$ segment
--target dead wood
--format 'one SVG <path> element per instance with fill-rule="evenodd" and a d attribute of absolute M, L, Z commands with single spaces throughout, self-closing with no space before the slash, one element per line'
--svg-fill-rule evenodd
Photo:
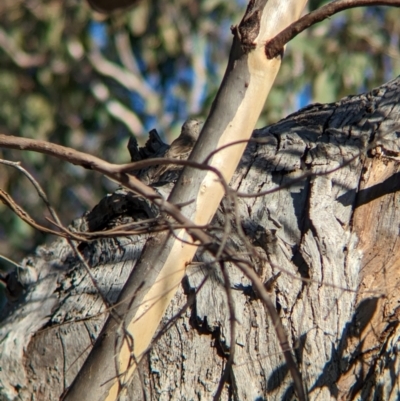
<path fill-rule="evenodd" d="M 400 121 L 400 80 L 396 79 L 370 93 L 346 98 L 335 104 L 310 106 L 267 128 L 255 131 L 231 184 L 238 193 L 224 200 L 209 230 L 217 242 L 224 238 L 240 259 L 250 263 L 265 283 L 280 315 L 311 400 L 348 399 L 397 399 L 400 373 L 397 351 L 399 334 L 399 227 Z M 128 400 L 211 399 L 217 388 L 233 343 L 236 349 L 228 383 L 222 391 L 222 399 L 255 400 L 284 400 L 293 398 L 292 382 L 272 323 L 250 282 L 231 260 L 225 262 L 231 294 L 230 311 L 221 266 L 200 248 L 164 318 L 159 337 L 143 360 L 128 392 Z M 149 234 L 83 241 L 79 246 L 98 284 L 96 289 L 65 239 L 59 239 L 23 261 L 17 275 L 24 290 L 2 307 L 1 344 L 1 400 L 56 400 L 78 372 L 108 314 L 99 294 L 98 289 L 113 303 L 139 257 Z M 159 211 L 148 201 L 121 190 L 102 200 L 97 207 L 72 225 L 76 231 L 99 231 L 134 221 L 154 219 Z M 235 339 L 230 339 L 232 307 L 236 318 Z"/>

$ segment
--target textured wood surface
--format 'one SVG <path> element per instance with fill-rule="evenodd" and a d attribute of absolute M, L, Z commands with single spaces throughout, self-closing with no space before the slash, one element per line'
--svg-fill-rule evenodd
<path fill-rule="evenodd" d="M 269 127 L 254 132 L 255 142 L 250 143 L 231 184 L 241 194 L 257 194 L 282 187 L 279 191 L 260 196 L 225 199 L 212 223 L 219 238 L 226 232 L 229 244 L 237 251 L 237 256 L 249 260 L 268 287 L 287 333 L 311 400 L 360 399 L 397 400 L 399 395 L 399 305 L 400 299 L 399 234 L 400 88 L 400 80 L 395 80 L 368 94 L 346 98 L 335 104 L 310 106 Z M 275 334 L 274 326 L 248 280 L 232 263 L 226 262 L 235 317 L 235 339 L 231 338 L 231 316 L 227 301 L 226 286 L 219 266 L 200 248 L 164 318 L 159 337 L 141 364 L 140 372 L 130 386 L 128 400 L 210 400 L 216 391 L 230 351 L 235 346 L 234 365 L 221 399 L 254 400 L 288 400 L 294 398 L 291 379 Z M 26 289 L 17 302 L 4 305 L 0 333 L 1 372 L 0 370 L 1 400 L 56 400 L 76 375 L 108 313 L 97 290 L 111 302 L 115 301 L 147 238 L 143 235 L 98 240 L 78 245 L 89 263 L 97 288 L 64 240 L 58 240 L 24 260 L 18 277 Z M 157 211 L 147 202 L 120 191 L 106 198 L 88 215 L 73 223 L 76 229 L 94 231 L 155 216 Z"/>

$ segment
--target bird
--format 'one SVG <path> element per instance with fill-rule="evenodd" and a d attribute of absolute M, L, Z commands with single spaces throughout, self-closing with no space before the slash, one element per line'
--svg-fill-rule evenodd
<path fill-rule="evenodd" d="M 169 148 L 166 152 L 163 157 L 166 158 L 184 160 L 188 158 L 200 134 L 203 123 L 195 118 L 189 118 L 183 125 L 179 137 L 172 142 Z M 168 171 L 174 170 L 178 170 L 182 168 L 182 166 L 171 164 L 163 164 L 155 168 L 153 176 L 153 181 L 157 181 L 162 175 Z"/>

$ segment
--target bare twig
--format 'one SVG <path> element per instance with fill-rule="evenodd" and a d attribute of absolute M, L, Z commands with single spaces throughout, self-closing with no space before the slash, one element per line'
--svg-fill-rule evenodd
<path fill-rule="evenodd" d="M 52 230 L 43 226 L 38 223 L 22 208 L 17 204 L 7 192 L 0 188 L 0 200 L 7 206 L 22 220 L 32 227 L 38 230 L 46 233 L 64 237 L 71 237 L 76 240 L 83 241 L 86 239 L 72 233 L 68 232 L 68 234 Z"/>
<path fill-rule="evenodd" d="M 24 168 L 23 168 L 19 162 L 14 162 L 2 159 L 0 159 L 0 163 L 6 165 L 11 166 L 15 168 L 24 174 L 32 184 L 36 190 L 40 198 L 42 199 L 54 220 L 56 221 L 58 226 L 62 226 L 61 222 L 58 217 L 57 213 L 51 205 L 44 191 L 40 185 L 34 177 Z M 14 202 L 10 196 L 8 198 L 10 202 Z M 74 238 L 73 233 L 71 233 L 71 237 Z M 79 236 L 74 237 L 79 240 Z M 69 230 L 67 234 L 70 234 Z M 21 210 L 23 208 L 18 208 Z"/>
<path fill-rule="evenodd" d="M 237 320 L 235 310 L 235 305 L 234 300 L 232 294 L 232 290 L 230 278 L 228 273 L 226 269 L 226 264 L 221 260 L 220 266 L 224 279 L 224 283 L 226 292 L 230 317 L 230 347 L 228 360 L 227 360 L 224 371 L 220 379 L 219 385 L 215 394 L 212 400 L 216 401 L 220 400 L 223 389 L 225 384 L 228 380 L 232 370 L 232 366 L 234 362 L 235 358 L 236 336 L 236 326 Z"/>
<path fill-rule="evenodd" d="M 337 0 L 331 2 L 316 10 L 304 16 L 297 21 L 293 23 L 269 41 L 266 43 L 265 50 L 267 58 L 270 59 L 274 58 L 282 52 L 284 45 L 300 33 L 311 26 L 326 19 L 335 14 L 341 11 L 348 9 L 365 6 L 387 6 L 400 7 L 400 0 Z"/>
<path fill-rule="evenodd" d="M 280 347 L 293 380 L 294 389 L 299 400 L 305 401 L 307 398 L 302 379 L 301 374 L 297 366 L 291 351 L 291 348 L 283 326 L 277 311 L 267 291 L 257 274 L 252 267 L 246 263 L 240 262 L 236 264 L 244 274 L 248 277 L 267 309 L 269 315 L 271 319 L 280 344 Z"/>
<path fill-rule="evenodd" d="M 51 205 L 44 191 L 34 177 L 18 163 L 0 159 L 0 163 L 16 168 L 24 174 L 34 186 L 40 197 L 46 205 L 50 213 L 56 222 L 57 226 L 60 227 L 65 234 L 51 230 L 38 224 L 21 208 L 14 202 L 10 195 L 0 188 L 0 199 L 16 213 L 23 220 L 35 228 L 45 232 L 60 236 L 64 236 L 75 254 L 84 267 L 98 293 L 106 307 L 109 308 L 110 304 L 98 285 L 96 279 L 95 279 L 87 262 L 80 252 L 76 244 L 72 239 L 79 241 L 85 241 L 85 239 L 70 231 L 63 227 L 62 223 L 53 207 Z M 111 310 L 110 314 L 115 319 L 119 321 L 118 315 Z"/>
<path fill-rule="evenodd" d="M 40 66 L 44 64 L 46 60 L 45 54 L 31 54 L 27 53 L 18 47 L 12 38 L 0 27 L 0 46 L 17 65 L 22 68 L 30 68 Z"/>
<path fill-rule="evenodd" d="M 5 256 L 0 254 L 0 259 L 4 260 L 18 268 L 21 268 L 21 265 L 10 259 Z"/>

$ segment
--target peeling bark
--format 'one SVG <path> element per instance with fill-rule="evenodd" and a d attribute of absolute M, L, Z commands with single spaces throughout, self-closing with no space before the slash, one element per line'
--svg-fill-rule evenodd
<path fill-rule="evenodd" d="M 399 196 L 400 152 L 400 80 L 396 79 L 370 93 L 346 98 L 335 104 L 310 106 L 267 128 L 255 131 L 253 137 L 259 142 L 250 142 L 231 184 L 241 194 L 256 194 L 282 186 L 281 190 L 257 197 L 237 197 L 236 209 L 228 198 L 223 201 L 212 223 L 215 228 L 229 229 L 228 242 L 240 257 L 250 261 L 269 289 L 287 333 L 311 400 L 361 399 L 397 400 L 400 392 L 399 327 L 400 277 L 398 236 L 400 220 Z M 249 280 L 230 262 L 226 263 L 237 322 L 235 339 L 230 338 L 231 319 L 222 272 L 208 254 L 199 249 L 162 321 L 159 337 L 143 360 L 123 400 L 211 399 L 217 388 L 230 351 L 235 343 L 234 364 L 221 399 L 254 400 L 282 400 L 294 398 L 292 383 L 273 325 Z M 18 301 L 4 306 L 0 331 L 1 372 L 1 400 L 55 400 L 69 386 L 82 365 L 108 314 L 98 292 L 99 288 L 110 303 L 114 302 L 138 259 L 148 235 L 97 240 L 79 245 L 98 284 L 98 290 L 65 241 L 61 238 L 23 261 L 18 277 L 25 289 Z M 120 190 L 102 200 L 94 210 L 74 223 L 75 229 L 96 231 L 126 222 L 147 219 L 158 212 L 148 203 Z"/>

